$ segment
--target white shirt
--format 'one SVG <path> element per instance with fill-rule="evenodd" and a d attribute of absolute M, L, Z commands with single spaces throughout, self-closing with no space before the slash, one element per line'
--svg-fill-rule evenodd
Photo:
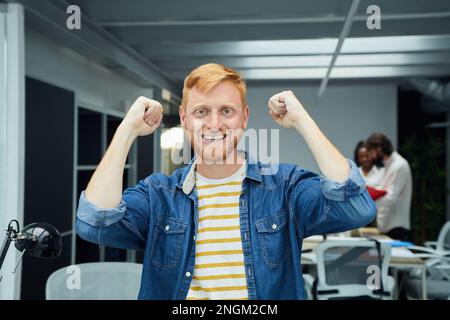
<path fill-rule="evenodd" d="M 383 177 L 385 171 L 385 167 L 378 168 L 377 166 L 373 165 L 371 169 L 368 173 L 369 174 L 365 175 L 362 169 L 362 167 L 358 167 L 361 175 L 364 179 L 366 183 L 366 185 L 376 188 L 378 188 L 381 181 Z"/>
<path fill-rule="evenodd" d="M 385 172 L 378 187 L 387 191 L 387 194 L 379 199 L 376 203 L 378 211 L 377 216 L 377 224 L 378 228 L 381 232 L 385 233 L 397 227 L 401 227 L 410 230 L 410 210 L 412 194 L 412 177 L 410 167 L 407 161 L 395 151 L 394 151 L 389 159 L 385 162 Z"/>

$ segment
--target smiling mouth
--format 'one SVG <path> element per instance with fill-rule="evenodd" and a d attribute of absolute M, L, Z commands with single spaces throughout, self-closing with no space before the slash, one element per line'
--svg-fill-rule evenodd
<path fill-rule="evenodd" d="M 223 135 L 214 135 L 216 136 L 208 135 L 202 135 L 202 139 L 204 143 L 208 143 L 207 144 L 220 142 L 225 140 L 227 135 L 225 134 L 221 134 Z"/>

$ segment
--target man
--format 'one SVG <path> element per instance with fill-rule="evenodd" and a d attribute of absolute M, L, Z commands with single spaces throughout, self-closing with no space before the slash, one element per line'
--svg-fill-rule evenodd
<path fill-rule="evenodd" d="M 105 246 L 144 250 L 144 264 L 139 299 L 302 299 L 306 298 L 300 264 L 302 239 L 311 235 L 340 232 L 366 225 L 375 217 L 375 207 L 354 162 L 344 158 L 322 133 L 291 91 L 278 93 L 269 99 L 269 111 L 274 120 L 283 127 L 297 130 L 309 146 L 323 174 L 319 176 L 293 165 L 281 164 L 275 169 L 236 152 L 236 148 L 249 119 L 245 83 L 233 69 L 215 64 L 205 64 L 193 70 L 184 81 L 183 95 L 179 113 L 181 123 L 196 155 L 189 165 L 177 170 L 170 176 L 153 174 L 122 194 L 122 176 L 126 157 L 132 143 L 138 136 L 151 134 L 160 125 L 162 109 L 158 102 L 142 97 L 137 99 L 119 127 L 106 153 L 81 197 L 78 210 L 77 231 L 82 238 Z"/>
<path fill-rule="evenodd" d="M 367 145 L 374 161 L 383 161 L 385 167 L 385 171 L 378 187 L 380 189 L 387 191 L 386 195 L 377 200 L 377 226 L 380 231 L 387 234 L 390 238 L 406 241 L 411 241 L 410 226 L 410 210 L 412 194 L 412 179 L 410 167 L 406 159 L 405 159 L 394 150 L 391 142 L 383 133 L 374 133 L 367 139 Z"/>

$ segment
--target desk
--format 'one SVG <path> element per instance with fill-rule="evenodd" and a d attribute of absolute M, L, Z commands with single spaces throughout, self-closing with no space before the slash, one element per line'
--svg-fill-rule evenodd
<path fill-rule="evenodd" d="M 395 290 L 398 290 L 397 286 L 398 280 L 398 269 L 421 269 L 422 295 L 422 299 L 427 301 L 426 274 L 426 268 L 425 261 L 417 257 L 408 249 L 403 247 L 401 248 L 392 248 L 391 257 L 389 265 L 393 269 L 396 286 Z M 303 240 L 303 245 L 302 250 L 305 251 L 313 250 L 320 242 L 324 241 L 322 236 L 313 236 Z M 327 237 L 327 240 L 333 241 L 360 240 L 367 240 L 367 238 L 357 237 Z M 315 262 L 302 255 L 301 263 L 304 265 L 314 265 Z M 382 241 L 392 240 L 386 236 L 382 236 L 376 239 Z M 399 294 L 396 291 L 396 296 Z"/>

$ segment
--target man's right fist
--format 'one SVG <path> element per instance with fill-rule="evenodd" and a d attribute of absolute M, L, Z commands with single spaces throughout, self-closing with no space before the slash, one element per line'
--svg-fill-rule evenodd
<path fill-rule="evenodd" d="M 160 125 L 162 119 L 163 109 L 160 103 L 157 101 L 141 96 L 133 103 L 125 118 L 124 118 L 123 122 L 131 126 L 136 136 L 145 136 L 150 134 L 154 132 Z"/>

